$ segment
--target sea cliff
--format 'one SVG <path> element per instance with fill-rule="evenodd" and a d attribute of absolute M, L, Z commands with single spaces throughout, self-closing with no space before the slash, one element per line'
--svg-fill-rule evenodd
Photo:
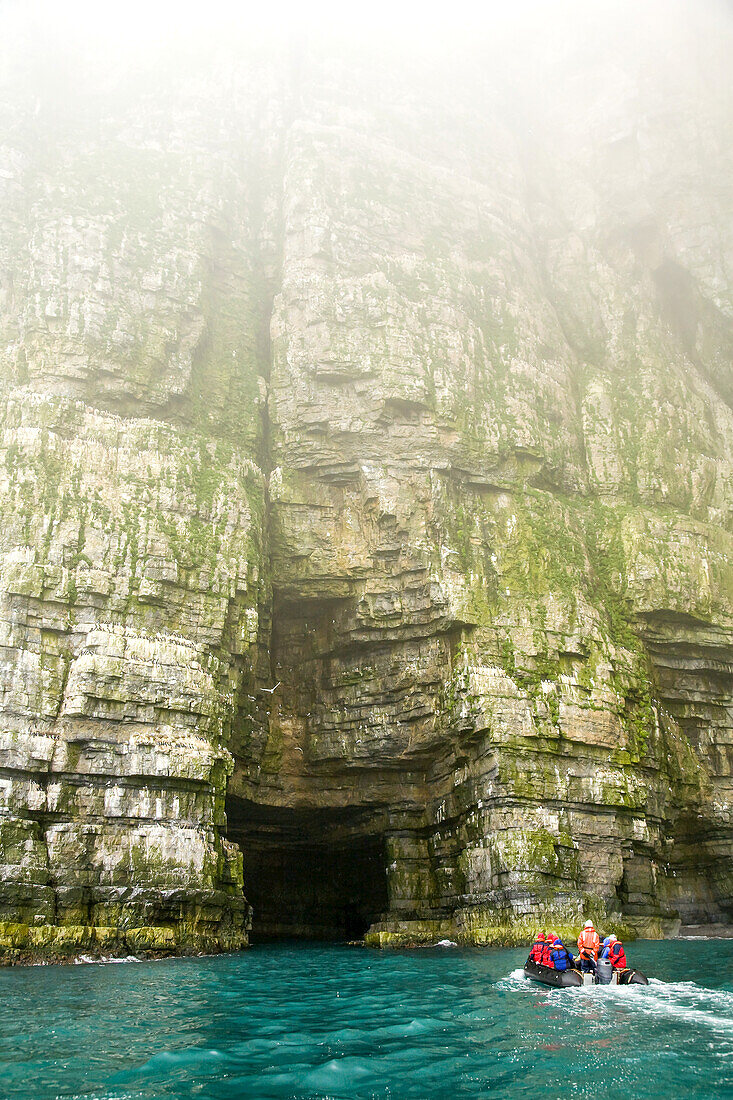
<path fill-rule="evenodd" d="M 590 56 L 534 45 L 539 67 L 525 80 L 499 41 L 445 53 L 239 40 L 112 68 L 81 54 L 74 67 L 8 44 L 0 108 L 0 646 L 0 945 L 7 960 L 74 954 L 217 951 L 245 946 L 249 934 L 360 938 L 379 945 L 421 941 L 522 942 L 542 920 L 570 933 L 584 915 L 644 935 L 665 935 L 685 923 L 729 922 L 733 913 L 733 287 L 733 113 L 725 71 L 729 38 L 711 36 L 701 16 L 680 41 L 669 28 L 644 27 L 624 52 L 601 35 Z"/>

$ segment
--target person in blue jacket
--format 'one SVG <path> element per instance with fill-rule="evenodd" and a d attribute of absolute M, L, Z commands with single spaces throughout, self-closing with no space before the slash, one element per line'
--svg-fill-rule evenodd
<path fill-rule="evenodd" d="M 551 945 L 550 955 L 553 967 L 560 972 L 573 967 L 574 963 L 574 957 L 571 952 L 567 950 L 557 935 L 550 933 Z"/>

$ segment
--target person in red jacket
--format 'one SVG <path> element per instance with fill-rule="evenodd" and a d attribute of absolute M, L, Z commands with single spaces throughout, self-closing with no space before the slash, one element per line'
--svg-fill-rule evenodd
<path fill-rule="evenodd" d="M 554 933 L 548 933 L 545 938 L 545 943 L 542 952 L 540 961 L 542 965 L 554 968 L 554 964 L 551 955 L 554 945 Z"/>
<path fill-rule="evenodd" d="M 615 970 L 623 970 L 627 969 L 627 962 L 622 942 L 618 940 L 616 936 L 612 934 L 609 937 L 608 954 L 608 958 Z"/>
<path fill-rule="evenodd" d="M 529 956 L 530 960 L 538 964 L 542 962 L 542 956 L 545 945 L 545 935 L 543 932 L 539 932 L 534 943 L 531 948 Z"/>
<path fill-rule="evenodd" d="M 542 960 L 543 965 L 555 969 L 555 962 L 553 956 L 557 943 L 559 942 L 556 934 L 552 932 L 549 932 L 546 937 L 545 947 Z"/>

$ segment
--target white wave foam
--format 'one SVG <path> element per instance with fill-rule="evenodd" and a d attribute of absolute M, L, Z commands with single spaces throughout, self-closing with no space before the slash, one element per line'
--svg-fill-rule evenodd
<path fill-rule="evenodd" d="M 592 1003 L 594 1012 L 605 1006 L 614 1010 L 622 1006 L 633 1012 L 660 1018 L 666 1017 L 685 1022 L 689 1026 L 706 1028 L 728 1038 L 733 1036 L 733 992 L 709 989 L 692 982 L 665 983 L 657 979 L 650 979 L 648 986 L 634 984 L 626 986 L 604 985 L 584 986 L 573 990 L 574 997 L 563 999 L 563 1006 L 573 1013 L 585 1013 Z"/>
<path fill-rule="evenodd" d="M 715 1013 L 693 1005 L 683 1004 L 667 996 L 652 995 L 644 998 L 634 997 L 634 1007 L 648 1014 L 669 1016 L 685 1021 L 690 1024 L 696 1024 L 708 1027 L 713 1030 L 733 1035 L 733 1017 L 720 1013 Z"/>
<path fill-rule="evenodd" d="M 97 965 L 104 964 L 125 963 L 140 962 L 145 960 L 135 956 L 129 955 L 124 957 L 114 956 L 103 956 L 99 957 L 88 955 L 80 955 L 74 959 L 74 965 L 88 965 L 93 964 Z"/>

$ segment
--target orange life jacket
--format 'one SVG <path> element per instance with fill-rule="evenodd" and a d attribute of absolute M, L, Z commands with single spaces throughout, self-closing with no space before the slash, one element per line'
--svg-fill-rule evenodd
<path fill-rule="evenodd" d="M 598 934 L 593 928 L 583 929 L 577 941 L 579 951 L 581 956 L 587 958 L 591 958 L 595 961 L 597 958 L 600 945 L 600 939 Z"/>

